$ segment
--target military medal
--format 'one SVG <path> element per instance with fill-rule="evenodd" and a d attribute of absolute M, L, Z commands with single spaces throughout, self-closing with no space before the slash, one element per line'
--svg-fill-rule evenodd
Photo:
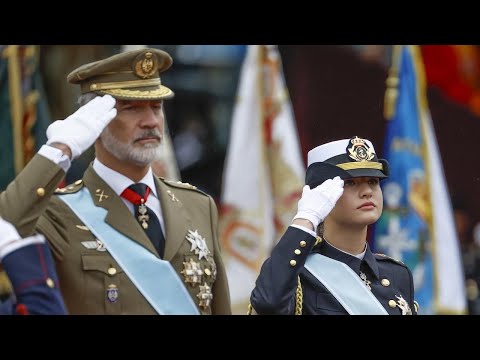
<path fill-rule="evenodd" d="M 199 285 L 201 282 L 201 278 L 204 273 L 202 269 L 201 268 L 199 263 L 194 261 L 191 257 L 188 262 L 183 262 L 184 268 L 181 272 L 182 276 L 183 274 L 185 278 L 185 283 L 188 283 L 192 285 L 192 286 L 198 283 Z"/>
<path fill-rule="evenodd" d="M 362 281 L 366 286 L 370 291 L 371 289 L 371 285 L 370 287 L 371 281 L 368 280 L 366 274 L 362 272 L 360 272 L 360 277 Z"/>
<path fill-rule="evenodd" d="M 200 300 L 199 302 L 199 306 L 203 308 L 204 310 L 209 307 L 213 298 L 213 293 L 212 295 L 211 289 L 205 282 L 204 285 L 200 285 L 199 287 L 200 291 L 197 295 L 197 296 Z"/>
<path fill-rule="evenodd" d="M 139 206 L 138 210 L 140 214 L 138 217 L 138 221 L 142 223 L 141 224 L 144 229 L 148 229 L 148 226 L 149 216 L 147 213 L 147 208 L 145 204 L 144 203 L 144 199 L 141 199 L 141 203 Z"/>
<path fill-rule="evenodd" d="M 189 230 L 186 239 L 191 243 L 191 247 L 190 251 L 194 252 L 198 257 L 199 261 L 203 258 L 207 259 L 206 255 L 210 254 L 210 252 L 206 244 L 205 238 L 202 237 L 198 232 L 198 230 L 193 231 Z"/>
<path fill-rule="evenodd" d="M 410 307 L 407 301 L 401 295 L 399 296 L 394 296 L 398 299 L 397 302 L 397 306 L 401 309 L 402 313 L 402 315 L 412 315 L 412 312 Z"/>

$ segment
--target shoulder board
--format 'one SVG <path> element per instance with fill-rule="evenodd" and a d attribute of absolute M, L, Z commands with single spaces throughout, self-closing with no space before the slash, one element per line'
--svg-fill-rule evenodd
<path fill-rule="evenodd" d="M 55 190 L 55 194 L 58 195 L 69 194 L 78 192 L 84 185 L 82 180 L 78 180 L 73 183 L 63 188 L 58 188 Z"/>
<path fill-rule="evenodd" d="M 172 186 L 178 188 L 190 190 L 193 190 L 200 193 L 207 195 L 206 193 L 201 190 L 200 190 L 195 186 L 188 183 L 185 183 L 180 181 L 176 181 L 166 180 L 163 178 L 159 178 L 167 185 Z"/>
<path fill-rule="evenodd" d="M 399 264 L 403 266 L 406 266 L 402 261 L 398 260 L 381 253 L 375 253 L 375 258 L 378 260 L 388 260 Z"/>

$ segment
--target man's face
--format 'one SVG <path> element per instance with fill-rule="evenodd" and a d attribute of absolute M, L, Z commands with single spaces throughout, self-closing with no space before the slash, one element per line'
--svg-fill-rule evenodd
<path fill-rule="evenodd" d="M 121 160 L 130 161 L 138 165 L 147 165 L 161 156 L 161 149 L 160 145 L 163 137 L 163 127 L 164 123 L 163 104 L 163 100 L 145 101 L 131 101 L 117 100 L 116 104 L 117 112 L 117 116 L 107 127 L 102 133 L 101 139 L 105 148 L 116 157 Z"/>

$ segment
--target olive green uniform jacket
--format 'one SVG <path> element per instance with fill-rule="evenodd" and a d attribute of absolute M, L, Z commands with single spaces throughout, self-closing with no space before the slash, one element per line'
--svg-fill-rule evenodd
<path fill-rule="evenodd" d="M 36 154 L 19 174 L 14 181 L 10 183 L 6 190 L 0 194 L 0 216 L 14 225 L 22 238 L 32 235 L 38 219 L 41 214 L 47 206 L 50 198 L 66 173 L 56 164 L 42 155 Z M 11 284 L 0 264 L 0 296 L 6 296 L 12 293 Z"/>
<path fill-rule="evenodd" d="M 19 233 L 23 238 L 32 235 L 38 219 L 47 206 L 51 196 L 66 173 L 56 164 L 42 155 L 36 154 L 29 162 L 12 183 L 10 183 L 6 190 L 0 194 L 0 216 L 15 225 Z"/>
<path fill-rule="evenodd" d="M 102 207 L 108 211 L 105 222 L 132 240 L 137 242 L 158 257 L 158 254 L 141 226 L 119 196 L 102 180 L 90 166 L 85 173 L 83 180 L 58 191 L 37 223 L 37 230 L 45 235 L 52 247 L 63 295 L 70 314 L 157 314 L 153 308 L 137 289 L 123 270 L 109 253 L 100 248 L 88 248 L 85 244 L 95 243 L 96 239 L 66 204 L 57 197 L 80 190 L 84 185 L 89 191 L 96 206 Z M 189 184 L 171 182 L 156 178 L 157 191 L 164 219 L 166 238 L 164 260 L 169 261 L 184 284 L 201 314 L 231 314 L 229 291 L 225 270 L 221 257 L 217 235 L 217 209 L 212 198 Z M 201 259 L 192 250 L 192 244 L 187 240 L 188 230 L 198 233 L 204 238 L 210 253 Z"/>

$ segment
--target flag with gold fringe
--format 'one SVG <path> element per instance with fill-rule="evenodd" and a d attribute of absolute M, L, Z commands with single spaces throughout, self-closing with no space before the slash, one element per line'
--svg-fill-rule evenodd
<path fill-rule="evenodd" d="M 220 236 L 230 289 L 233 313 L 238 314 L 246 314 L 250 296 L 262 264 L 293 218 L 301 192 L 305 170 L 292 109 L 283 73 L 280 55 L 277 46 L 249 45 L 242 67 L 231 127 L 229 144 L 224 169 L 220 216 Z"/>
<path fill-rule="evenodd" d="M 48 106 L 39 71 L 39 55 L 40 47 L 33 45 L 0 45 L 0 135 L 2 140 L 0 144 L 0 163 L 2 164 L 0 174 L 0 190 L 5 188 L 23 168 L 46 140 L 45 136 L 46 130 L 51 121 Z"/>
<path fill-rule="evenodd" d="M 384 253 L 404 262 L 412 270 L 414 281 L 415 297 L 420 306 L 419 314 L 464 314 L 466 310 L 466 302 L 462 264 L 450 199 L 443 170 L 442 162 L 427 101 L 424 69 L 419 46 L 394 46 L 392 64 L 387 82 L 385 102 L 385 116 L 388 121 L 384 149 L 384 157 L 390 162 L 390 177 L 382 182 L 384 197 L 384 212 L 374 228 L 374 247 L 377 252 Z"/>

